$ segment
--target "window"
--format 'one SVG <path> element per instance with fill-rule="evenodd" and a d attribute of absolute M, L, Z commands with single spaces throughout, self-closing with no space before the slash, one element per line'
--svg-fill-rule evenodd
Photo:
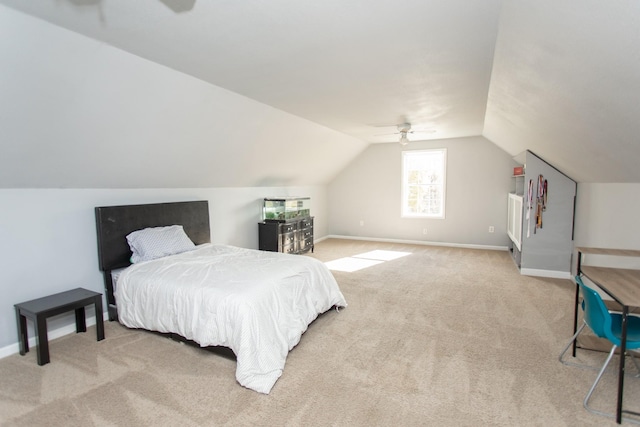
<path fill-rule="evenodd" d="M 445 210 L 445 188 L 446 166 L 446 149 L 434 149 L 430 150 L 403 151 L 402 156 L 402 216 L 420 218 L 444 218 Z"/>

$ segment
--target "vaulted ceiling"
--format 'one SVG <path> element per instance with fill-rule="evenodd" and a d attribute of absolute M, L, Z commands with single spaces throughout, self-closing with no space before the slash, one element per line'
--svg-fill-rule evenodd
<path fill-rule="evenodd" d="M 514 157 L 528 148 L 573 178 L 583 182 L 640 182 L 640 102 L 640 2 L 633 0 L 606 2 L 599 0 L 367 0 L 307 2 L 242 0 L 226 2 L 203 0 L 0 0 L 4 5 L 230 91 L 365 143 L 397 143 L 396 124 L 410 122 L 414 131 L 408 139 L 439 139 L 483 135 Z M 344 151 L 345 157 L 357 155 L 360 146 Z"/>

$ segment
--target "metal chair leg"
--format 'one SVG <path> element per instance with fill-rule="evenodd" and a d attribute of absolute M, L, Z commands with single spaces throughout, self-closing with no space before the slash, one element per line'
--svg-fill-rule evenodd
<path fill-rule="evenodd" d="M 588 402 L 590 399 L 592 394 L 600 380 L 603 374 L 614 354 L 617 347 L 616 345 L 613 345 L 609 353 L 605 362 L 599 372 L 594 382 L 586 396 L 584 400 L 583 405 L 588 411 L 604 416 L 613 417 L 613 414 L 609 414 L 601 412 L 593 409 L 589 407 Z"/>
<path fill-rule="evenodd" d="M 615 414 L 603 412 L 589 407 L 588 403 L 593 393 L 603 374 L 611 360 L 618 346 L 613 345 L 611 351 L 610 351 L 606 360 L 599 372 L 594 382 L 586 396 L 583 402 L 583 406 L 590 412 L 595 414 L 609 418 L 615 419 Z M 640 424 L 640 420 L 629 418 L 623 417 L 623 420 L 626 421 L 637 424 Z"/>
<path fill-rule="evenodd" d="M 560 354 L 559 357 L 559 361 L 564 364 L 570 366 L 574 366 L 582 368 L 596 370 L 597 368 L 590 366 L 567 361 L 563 360 L 563 357 L 568 350 L 581 332 L 585 328 L 586 324 L 584 322 L 573 336 Z"/>

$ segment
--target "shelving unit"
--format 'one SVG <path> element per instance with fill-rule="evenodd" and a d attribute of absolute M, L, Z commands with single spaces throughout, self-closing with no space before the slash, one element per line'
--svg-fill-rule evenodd
<path fill-rule="evenodd" d="M 525 173 L 514 175 L 513 174 L 511 183 L 512 183 L 508 199 L 508 222 L 507 233 L 517 251 L 513 250 L 512 252 L 515 261 L 518 266 L 520 266 L 520 255 L 522 239 L 522 226 L 523 202 L 525 183 Z M 524 172 L 524 165 L 521 167 Z"/>
<path fill-rule="evenodd" d="M 512 178 L 512 188 L 511 192 L 512 194 L 516 194 L 522 196 L 524 195 L 525 180 L 525 176 L 526 175 L 523 174 L 519 175 L 513 175 Z"/>

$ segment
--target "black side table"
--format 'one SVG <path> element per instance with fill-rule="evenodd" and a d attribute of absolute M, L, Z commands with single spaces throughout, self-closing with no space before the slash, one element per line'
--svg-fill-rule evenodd
<path fill-rule="evenodd" d="M 96 320 L 97 341 L 104 340 L 104 328 L 102 308 L 102 294 L 81 288 L 71 290 L 14 305 L 16 313 L 20 351 L 20 355 L 25 355 L 29 350 L 26 317 L 30 318 L 34 323 L 37 348 L 37 361 L 39 366 L 50 362 L 46 318 L 70 311 L 75 309 L 76 321 L 76 332 L 86 332 L 85 306 L 93 304 L 95 306 Z"/>

